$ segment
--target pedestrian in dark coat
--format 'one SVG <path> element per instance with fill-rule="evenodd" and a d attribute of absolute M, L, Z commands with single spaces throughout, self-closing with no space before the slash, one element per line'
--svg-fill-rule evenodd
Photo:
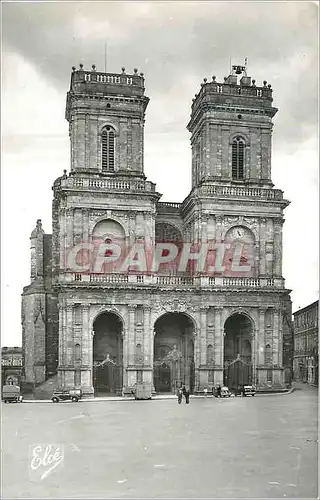
<path fill-rule="evenodd" d="M 190 392 L 188 386 L 187 388 L 186 386 L 184 395 L 186 400 L 186 404 L 189 404 Z"/>
<path fill-rule="evenodd" d="M 220 397 L 221 399 L 221 388 L 220 383 L 217 387 L 217 397 Z"/>
<path fill-rule="evenodd" d="M 182 388 L 178 388 L 177 393 L 178 400 L 178 404 L 181 404 L 182 400 L 183 393 Z"/>

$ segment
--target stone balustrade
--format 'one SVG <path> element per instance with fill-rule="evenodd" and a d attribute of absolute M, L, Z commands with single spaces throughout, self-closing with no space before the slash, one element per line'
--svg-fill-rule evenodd
<path fill-rule="evenodd" d="M 192 286 L 204 288 L 258 288 L 284 288 L 284 278 L 275 278 L 231 277 L 193 276 L 183 276 L 173 275 L 169 276 L 143 275 L 113 273 L 107 274 L 93 274 L 68 273 L 60 275 L 60 283 L 67 282 L 75 282 L 83 284 L 111 284 L 118 283 L 131 285 L 138 284 L 150 286 L 166 286 L 171 287 L 182 286 Z"/>
<path fill-rule="evenodd" d="M 96 189 L 107 190 L 123 191 L 138 192 L 155 192 L 155 184 L 149 181 L 139 180 L 127 180 L 105 179 L 96 179 L 81 177 L 71 177 L 60 178 L 60 183 L 59 187 L 63 188 L 72 189 L 91 189 L 98 190 Z M 58 187 L 57 185 L 54 187 Z"/>
<path fill-rule="evenodd" d="M 208 184 L 197 187 L 197 193 L 201 196 L 229 197 L 249 198 L 260 199 L 274 201 L 283 201 L 283 193 L 281 190 L 275 189 L 260 188 L 243 186 L 236 186 L 216 185 L 212 185 Z M 191 196 L 190 194 L 184 201 L 182 205 L 186 206 Z"/>

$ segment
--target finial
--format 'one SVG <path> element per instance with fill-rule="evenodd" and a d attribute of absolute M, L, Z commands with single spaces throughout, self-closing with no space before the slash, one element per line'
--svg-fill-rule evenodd
<path fill-rule="evenodd" d="M 144 73 L 140 73 L 140 76 L 143 77 L 144 75 Z"/>
<path fill-rule="evenodd" d="M 203 80 L 205 84 L 207 82 L 207 78 L 205 78 Z"/>
<path fill-rule="evenodd" d="M 224 81 L 228 80 L 227 79 L 227 77 L 224 77 Z"/>
<path fill-rule="evenodd" d="M 256 81 L 254 78 L 252 81 L 252 85 L 255 86 Z"/>
<path fill-rule="evenodd" d="M 122 73 L 125 73 L 125 67 L 122 67 Z"/>
<path fill-rule="evenodd" d="M 192 101 L 193 103 L 195 100 L 195 98 L 193 98 Z"/>
<path fill-rule="evenodd" d="M 82 71 L 83 68 L 83 64 L 81 63 L 80 62 L 79 66 Z"/>
<path fill-rule="evenodd" d="M 72 66 L 72 71 L 75 72 L 76 68 L 75 66 Z"/>
<path fill-rule="evenodd" d="M 195 94 L 195 98 L 197 98 L 197 94 Z"/>
<path fill-rule="evenodd" d="M 265 86 L 267 85 L 267 81 L 265 79 L 263 82 L 264 87 Z"/>
<path fill-rule="evenodd" d="M 137 68 L 134 68 L 134 73 L 137 74 L 138 70 Z"/>
<path fill-rule="evenodd" d="M 268 84 L 268 88 L 271 89 L 271 84 Z"/>
<path fill-rule="evenodd" d="M 63 170 L 64 176 L 67 176 L 67 170 L 65 169 Z"/>
<path fill-rule="evenodd" d="M 92 70 L 95 71 L 96 69 L 96 67 L 94 63 L 92 66 Z"/>
<path fill-rule="evenodd" d="M 41 228 L 42 226 L 42 220 L 40 219 L 38 219 L 36 224 L 37 226 L 37 228 Z"/>
<path fill-rule="evenodd" d="M 212 76 L 212 81 L 215 82 L 216 78 L 216 76 Z"/>

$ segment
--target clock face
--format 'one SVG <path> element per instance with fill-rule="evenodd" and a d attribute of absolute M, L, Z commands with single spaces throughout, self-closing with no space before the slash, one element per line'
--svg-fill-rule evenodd
<path fill-rule="evenodd" d="M 243 238 L 245 234 L 245 229 L 242 227 L 241 226 L 233 228 L 232 232 L 232 236 L 235 238 Z"/>

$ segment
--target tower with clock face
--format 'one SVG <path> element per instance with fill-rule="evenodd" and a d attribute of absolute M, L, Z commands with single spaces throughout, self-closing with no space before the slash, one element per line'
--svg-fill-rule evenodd
<path fill-rule="evenodd" d="M 285 348 L 289 333 L 291 300 L 282 275 L 282 239 L 283 213 L 289 202 L 283 198 L 283 191 L 274 188 L 271 176 L 271 151 L 273 119 L 278 110 L 273 104 L 273 91 L 266 81 L 260 86 L 246 74 L 246 68 L 236 66 L 223 83 L 219 83 L 214 75 L 211 82 L 205 79 L 193 100 L 188 128 L 191 134 L 192 162 L 192 190 L 183 204 L 184 225 L 188 228 L 192 240 L 208 243 L 223 243 L 230 248 L 225 254 L 224 271 L 213 276 L 210 281 L 215 285 L 221 284 L 220 294 L 215 294 L 207 302 L 222 308 L 214 311 L 215 344 L 220 350 L 220 357 L 216 357 L 212 379 L 219 377 L 222 382 L 231 385 L 233 365 L 228 369 L 228 362 L 236 361 L 239 349 L 245 351 L 250 343 L 250 366 L 251 371 L 250 380 L 261 388 L 280 387 L 290 375 L 285 370 L 287 352 Z M 199 374 L 204 384 L 207 378 L 205 362 Z M 239 331 L 250 329 L 250 335 L 239 335 Z M 211 342 L 210 337 L 207 325 L 207 344 Z M 228 360 L 224 348 L 228 344 Z M 222 333 L 219 339 L 218 327 Z"/>

